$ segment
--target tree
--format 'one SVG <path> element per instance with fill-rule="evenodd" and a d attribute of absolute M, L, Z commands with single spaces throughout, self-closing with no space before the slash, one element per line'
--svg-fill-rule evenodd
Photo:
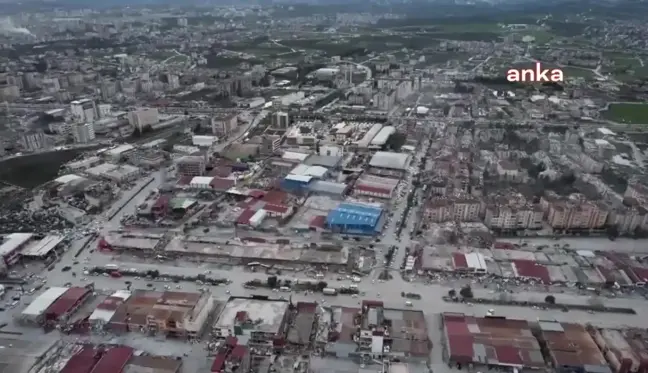
<path fill-rule="evenodd" d="M 448 291 L 448 296 L 452 298 L 455 298 L 457 294 L 456 290 L 454 289 L 452 289 Z"/>
<path fill-rule="evenodd" d="M 277 287 L 278 283 L 278 279 L 277 276 L 269 276 L 266 282 L 268 287 L 273 289 Z"/>
<path fill-rule="evenodd" d="M 464 286 L 460 291 L 460 295 L 464 298 L 468 299 L 472 299 L 474 296 L 474 295 L 470 286 Z"/>
<path fill-rule="evenodd" d="M 323 291 L 326 287 L 327 289 L 328 285 L 327 282 L 321 281 L 317 283 L 317 288 L 319 291 Z"/>
<path fill-rule="evenodd" d="M 550 304 L 554 304 L 556 303 L 556 299 L 555 296 L 551 295 L 547 295 L 545 298 L 545 303 Z"/>

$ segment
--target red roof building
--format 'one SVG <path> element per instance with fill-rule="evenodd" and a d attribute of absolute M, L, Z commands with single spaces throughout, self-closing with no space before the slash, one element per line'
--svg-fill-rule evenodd
<path fill-rule="evenodd" d="M 48 321 L 55 321 L 68 316 L 72 314 L 85 300 L 92 293 L 91 289 L 83 287 L 71 287 L 52 304 L 46 309 L 45 316 Z"/>
<path fill-rule="evenodd" d="M 487 364 L 491 366 L 498 366 L 540 368 L 545 366 L 544 360 L 539 343 L 533 335 L 528 322 L 524 320 L 514 320 L 498 317 L 477 318 L 459 313 L 443 313 L 443 321 L 445 334 L 450 362 L 464 364 Z"/>
<path fill-rule="evenodd" d="M 452 255 L 452 259 L 454 268 L 460 270 L 469 268 L 468 267 L 468 263 L 465 254 L 461 253 L 453 253 Z"/>
<path fill-rule="evenodd" d="M 256 211 L 249 209 L 245 209 L 239 216 L 237 219 L 236 223 L 242 225 L 247 225 L 250 223 L 250 219 L 256 212 Z"/>
<path fill-rule="evenodd" d="M 214 177 L 210 183 L 211 188 L 217 191 L 225 191 L 235 186 L 235 180 L 231 179 L 216 177 Z"/>
<path fill-rule="evenodd" d="M 393 189 L 387 188 L 378 187 L 370 185 L 362 184 L 357 184 L 354 189 L 356 194 L 363 195 L 380 198 L 391 198 Z"/>
<path fill-rule="evenodd" d="M 92 370 L 91 373 L 120 373 L 124 368 L 133 355 L 133 349 L 126 346 L 121 346 L 112 348 L 104 353 L 104 354 Z"/>
<path fill-rule="evenodd" d="M 309 225 L 310 228 L 317 228 L 321 229 L 325 228 L 326 224 L 326 219 L 327 217 L 323 215 L 320 215 L 313 217 L 310 222 Z"/>
<path fill-rule="evenodd" d="M 286 203 L 288 199 L 288 194 L 284 192 L 275 190 L 271 190 L 266 193 L 262 200 L 270 204 L 275 204 L 280 205 Z"/>
<path fill-rule="evenodd" d="M 517 259 L 519 260 L 513 260 L 512 263 L 513 267 L 516 277 L 534 280 L 543 282 L 545 284 L 550 284 L 551 280 L 549 272 L 547 268 L 543 265 L 536 263 L 535 261 L 529 260 Z"/>
<path fill-rule="evenodd" d="M 90 346 L 86 346 L 79 352 L 71 357 L 60 372 L 61 373 L 90 373 L 98 361 L 96 358 L 97 350 Z"/>

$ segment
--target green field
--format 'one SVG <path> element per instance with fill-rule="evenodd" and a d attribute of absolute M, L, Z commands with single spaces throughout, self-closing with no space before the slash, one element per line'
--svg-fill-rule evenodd
<path fill-rule="evenodd" d="M 634 124 L 648 124 L 648 104 L 617 103 L 619 104 L 610 104 L 607 111 L 602 112 L 602 117 L 609 120 L 621 123 Z"/>

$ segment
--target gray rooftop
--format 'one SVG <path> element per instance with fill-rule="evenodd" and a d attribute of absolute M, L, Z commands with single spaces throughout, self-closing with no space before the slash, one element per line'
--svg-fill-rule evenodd
<path fill-rule="evenodd" d="M 216 322 L 213 324 L 213 328 L 228 329 L 234 329 L 236 315 L 240 311 L 246 311 L 249 319 L 255 321 L 254 330 L 263 332 L 272 333 L 278 332 L 285 315 L 288 310 L 289 304 L 287 301 L 251 299 L 245 298 L 232 298 L 224 307 Z"/>
<path fill-rule="evenodd" d="M 370 162 L 370 166 L 374 167 L 391 169 L 404 170 L 407 168 L 410 159 L 410 155 L 405 153 L 400 153 L 384 152 L 380 151 L 375 153 Z"/>

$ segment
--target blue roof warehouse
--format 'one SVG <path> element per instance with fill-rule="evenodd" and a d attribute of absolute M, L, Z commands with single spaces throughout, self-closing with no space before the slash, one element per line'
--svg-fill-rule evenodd
<path fill-rule="evenodd" d="M 372 206 L 360 204 L 342 203 L 329 213 L 327 217 L 327 227 L 333 231 L 355 234 L 375 234 L 379 232 L 382 220 L 383 209 Z"/>

